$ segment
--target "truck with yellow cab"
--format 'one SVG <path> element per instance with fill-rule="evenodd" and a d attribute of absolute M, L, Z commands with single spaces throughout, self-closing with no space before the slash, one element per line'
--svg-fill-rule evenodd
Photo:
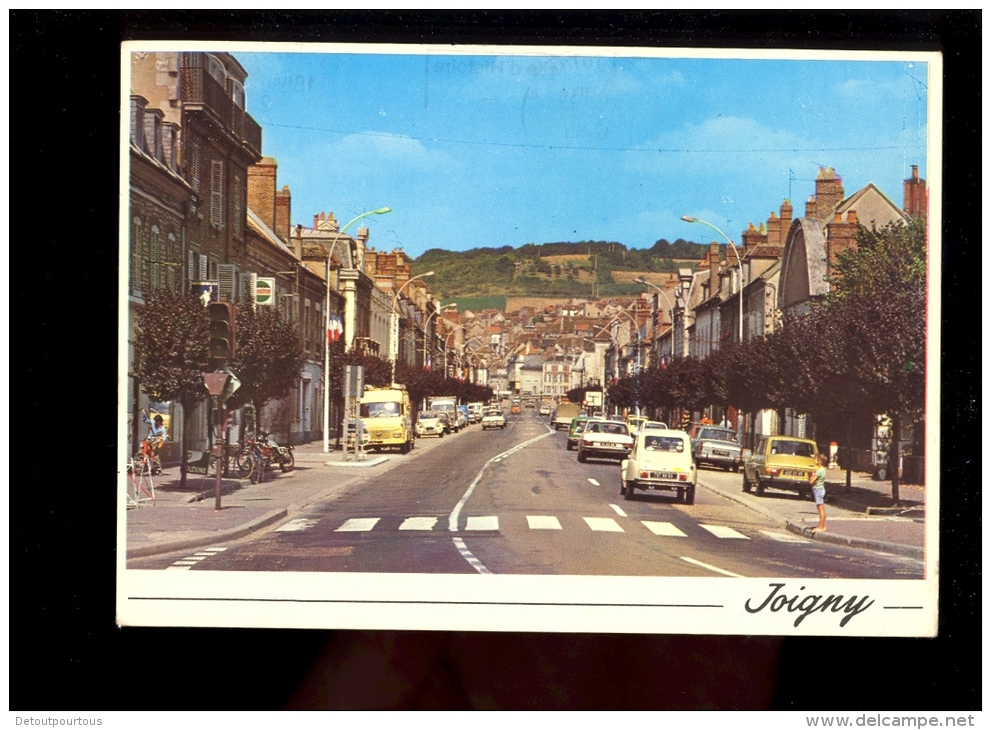
<path fill-rule="evenodd" d="M 403 385 L 394 384 L 389 387 L 366 387 L 360 401 L 360 413 L 363 437 L 363 449 L 368 450 L 378 450 L 386 448 L 395 448 L 405 454 L 415 447 L 415 432 L 413 426 L 413 417 L 409 395 Z"/>

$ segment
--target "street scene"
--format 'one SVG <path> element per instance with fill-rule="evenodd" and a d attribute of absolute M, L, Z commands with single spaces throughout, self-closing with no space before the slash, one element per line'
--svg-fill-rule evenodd
<path fill-rule="evenodd" d="M 202 576 L 220 575 L 206 600 L 296 600 L 301 582 L 270 596 L 252 585 L 260 574 L 313 578 L 314 601 L 352 601 L 356 612 L 336 625 L 358 626 L 361 601 L 382 609 L 391 579 L 396 602 L 422 603 L 402 577 L 452 579 L 460 601 L 545 608 L 559 598 L 576 610 L 712 608 L 737 617 L 717 632 L 856 631 L 926 635 L 935 629 L 938 547 L 938 348 L 932 347 L 934 257 L 930 133 L 937 59 L 923 54 L 864 59 L 696 58 L 630 52 L 612 57 L 544 52 L 503 56 L 480 48 L 384 54 L 339 47 L 294 54 L 252 46 L 181 50 L 125 44 L 127 146 L 121 255 L 127 362 L 122 374 L 119 488 L 121 575 L 129 608 L 188 598 Z M 513 577 L 513 597 L 497 597 L 477 576 Z M 322 622 L 297 605 L 282 619 L 300 626 Z M 375 599 L 340 588 L 366 575 Z M 684 611 L 671 627 L 635 625 L 634 631 L 685 630 Z"/>

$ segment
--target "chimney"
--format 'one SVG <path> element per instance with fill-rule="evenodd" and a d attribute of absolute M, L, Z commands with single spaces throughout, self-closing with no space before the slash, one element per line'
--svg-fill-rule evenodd
<path fill-rule="evenodd" d="M 858 224 L 857 213 L 853 210 L 849 210 L 845 222 L 840 212 L 835 213 L 833 220 L 826 227 L 827 254 L 830 274 L 834 273 L 837 260 L 840 253 L 849 249 L 855 249 L 857 245 L 857 236 Z"/>
<path fill-rule="evenodd" d="M 276 233 L 284 242 L 289 243 L 291 220 L 291 194 L 288 185 L 284 185 L 282 190 L 275 193 L 275 219 L 273 229 Z"/>
<path fill-rule="evenodd" d="M 788 199 L 785 199 L 780 208 L 780 220 L 781 220 L 779 237 L 775 244 L 781 247 L 785 245 L 787 237 L 793 218 L 793 208 Z"/>
<path fill-rule="evenodd" d="M 816 199 L 814 195 L 810 195 L 806 202 L 805 207 L 805 218 L 810 219 L 815 219 L 816 203 Z"/>
<path fill-rule="evenodd" d="M 815 206 L 815 218 L 823 223 L 829 220 L 835 207 L 843 198 L 843 190 L 841 180 L 836 174 L 832 167 L 826 168 L 821 167 L 816 179 Z"/>
<path fill-rule="evenodd" d="M 763 232 L 763 223 L 760 232 L 751 222 L 746 231 L 742 233 L 743 249 L 743 256 L 748 256 L 759 246 L 766 241 L 767 237 Z M 727 252 L 728 258 L 732 257 L 731 265 L 736 265 L 736 258 L 732 251 L 732 246 Z"/>
<path fill-rule="evenodd" d="M 357 252 L 357 261 L 356 268 L 363 271 L 365 267 L 365 257 L 369 236 L 369 232 L 368 228 L 359 228 L 356 234 Z"/>
<path fill-rule="evenodd" d="M 247 202 L 249 208 L 257 214 L 264 224 L 275 231 L 275 194 L 277 167 L 276 159 L 269 157 L 263 157 L 261 161 L 248 167 Z"/>
<path fill-rule="evenodd" d="M 903 191 L 904 201 L 903 209 L 908 216 L 912 218 L 928 215 L 928 193 L 925 179 L 920 179 L 917 165 L 911 165 L 912 173 L 911 178 L 904 181 Z"/>

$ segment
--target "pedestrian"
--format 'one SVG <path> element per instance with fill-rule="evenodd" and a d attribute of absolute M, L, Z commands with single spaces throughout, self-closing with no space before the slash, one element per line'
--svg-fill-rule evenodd
<path fill-rule="evenodd" d="M 825 454 L 819 453 L 816 458 L 817 468 L 809 474 L 809 481 L 812 485 L 812 493 L 816 506 L 819 518 L 819 527 L 813 528 L 812 532 L 826 532 L 826 511 L 824 501 L 825 495 L 826 465 L 826 458 Z"/>
<path fill-rule="evenodd" d="M 149 419 L 147 412 L 142 408 L 142 419 L 145 424 L 149 425 L 149 431 L 147 439 L 153 460 L 158 468 L 161 468 L 159 453 L 164 443 L 168 437 L 167 429 L 164 425 L 164 420 L 162 414 L 156 414 L 153 420 Z"/>

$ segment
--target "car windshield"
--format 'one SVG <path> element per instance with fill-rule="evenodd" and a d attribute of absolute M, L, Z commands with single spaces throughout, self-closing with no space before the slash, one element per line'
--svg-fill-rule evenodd
<path fill-rule="evenodd" d="M 437 419 L 438 415 L 434 412 L 430 411 L 424 411 L 419 414 L 418 418 L 419 420 L 432 419 Z"/>
<path fill-rule="evenodd" d="M 360 416 L 366 418 L 389 417 L 394 416 L 399 414 L 399 404 L 395 402 L 382 402 L 380 403 L 371 403 L 361 404 L 360 409 Z"/>
<path fill-rule="evenodd" d="M 675 436 L 655 436 L 647 435 L 644 440 L 644 448 L 649 451 L 656 451 L 681 453 L 685 450 L 683 438 Z"/>
<path fill-rule="evenodd" d="M 629 430 L 625 424 L 608 422 L 590 422 L 586 428 L 586 432 L 619 435 L 629 435 Z"/>
<path fill-rule="evenodd" d="M 813 457 L 815 454 L 815 448 L 814 444 L 797 441 L 771 441 L 771 454 L 776 454 L 806 457 Z"/>
<path fill-rule="evenodd" d="M 718 428 L 704 428 L 700 430 L 699 439 L 725 441 L 734 443 L 738 443 L 738 437 L 736 432 L 728 429 Z"/>

